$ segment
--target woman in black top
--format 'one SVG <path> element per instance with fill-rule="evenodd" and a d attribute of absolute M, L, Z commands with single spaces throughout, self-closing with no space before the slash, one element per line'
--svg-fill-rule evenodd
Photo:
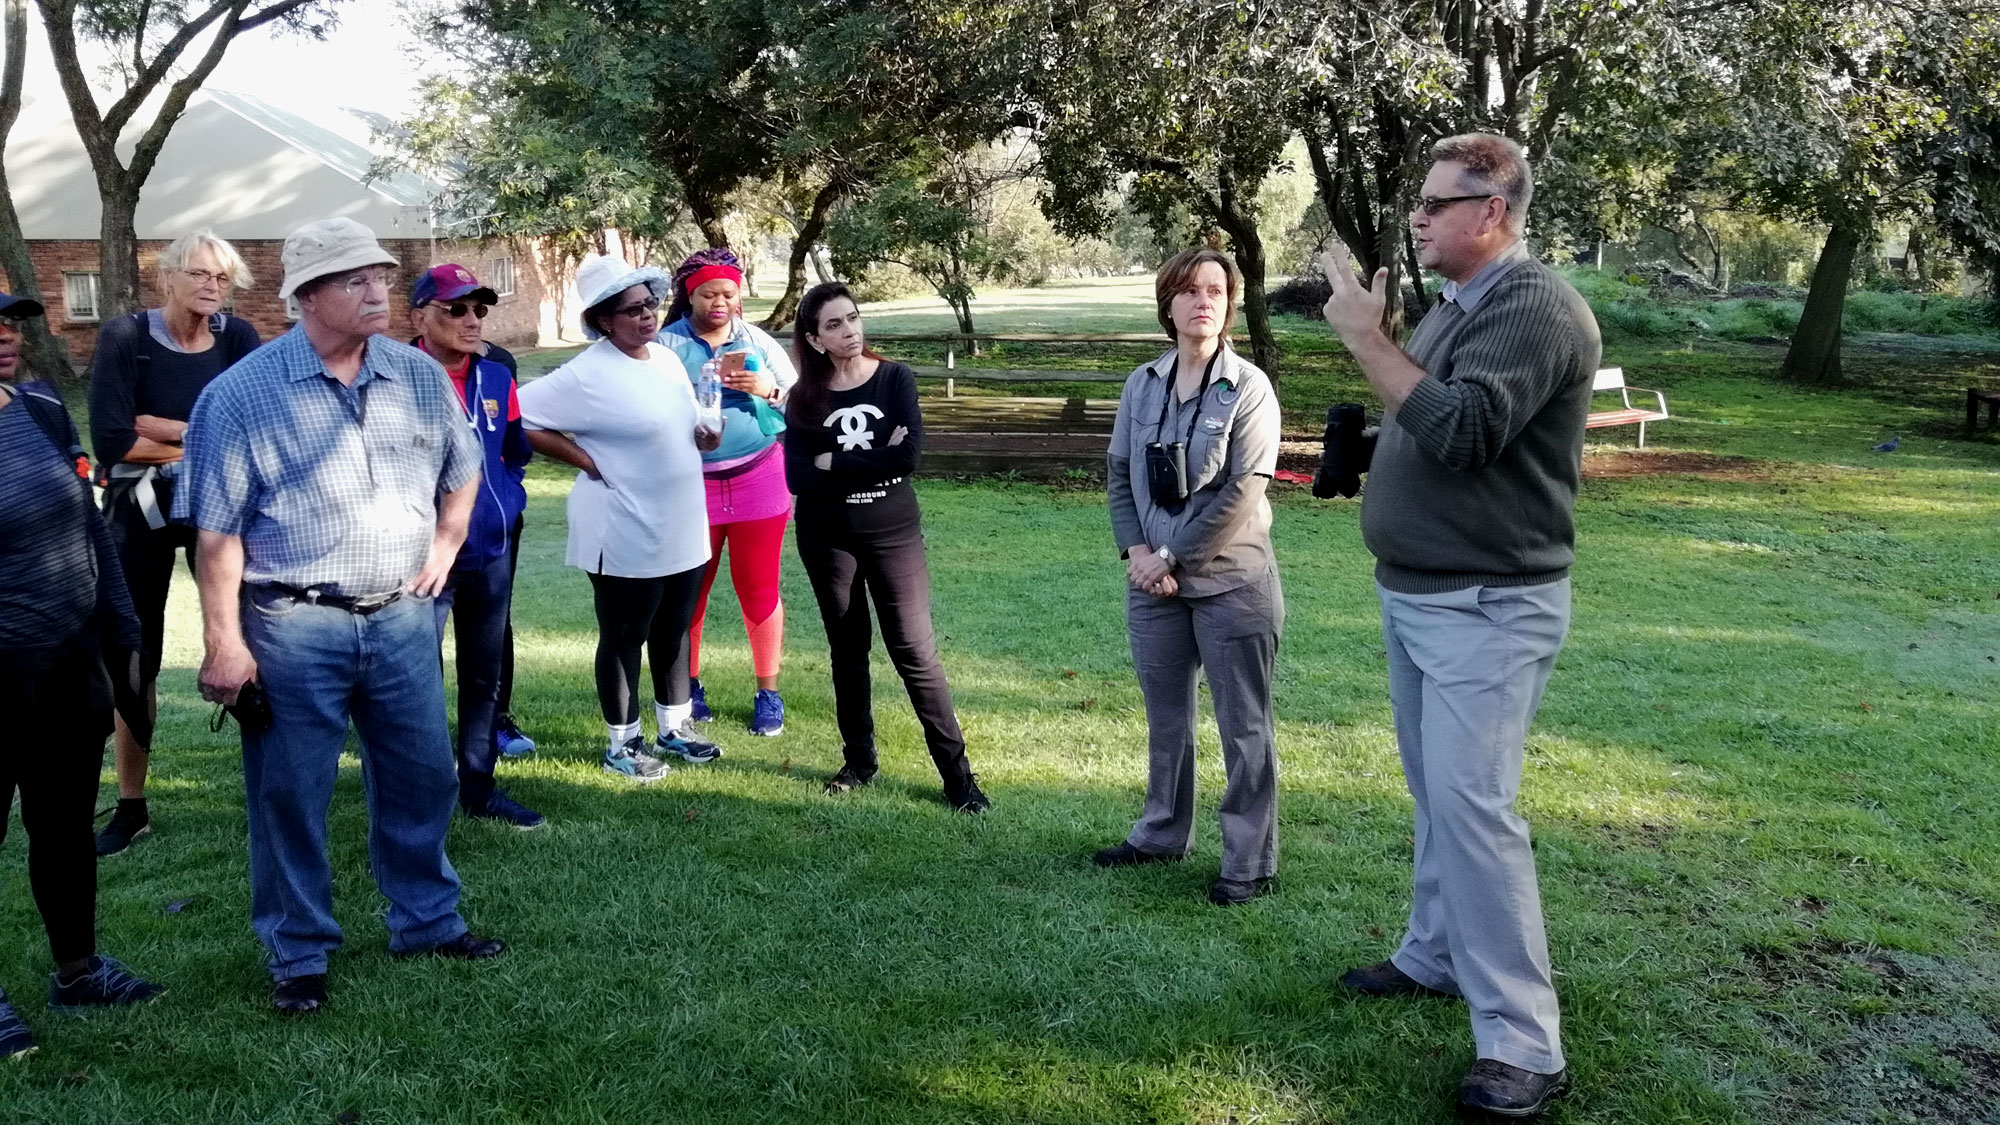
<path fill-rule="evenodd" d="M 261 344 L 254 326 L 221 311 L 232 291 L 254 283 L 246 264 L 229 243 L 204 230 L 178 238 L 161 251 L 157 265 L 164 306 L 113 319 L 101 326 L 90 372 L 92 446 L 107 481 L 105 511 L 140 623 L 143 687 L 150 698 L 162 659 L 165 612 L 177 549 L 183 550 L 190 570 L 195 562 L 195 528 L 168 522 L 188 418 L 197 397 L 210 381 Z M 121 722 L 115 734 L 115 759 L 120 798 L 113 819 L 96 838 L 99 855 L 117 854 L 151 827 L 144 792 L 149 756 Z"/>
<path fill-rule="evenodd" d="M 969 766 L 945 674 L 937 654 L 929 600 L 929 582 L 917 497 L 908 479 L 918 464 L 923 431 L 913 372 L 906 365 L 883 360 L 866 349 L 859 310 L 846 286 L 829 282 L 807 291 L 796 318 L 795 341 L 799 378 L 789 395 L 784 443 L 786 476 L 795 497 L 796 547 L 813 586 L 830 644 L 838 723 L 846 762 L 825 788 L 839 794 L 869 783 L 878 770 L 868 664 L 871 635 L 868 600 L 873 598 L 885 648 L 911 699 L 952 809 L 976 814 L 991 807 Z"/>
<path fill-rule="evenodd" d="M 106 526 L 94 505 L 77 435 L 61 400 L 46 382 L 13 383 L 21 364 L 21 319 L 43 312 L 38 302 L 0 294 L 0 575 L 0 712 L 9 722 L 8 738 L 0 741 L 0 840 L 5 838 L 7 809 L 20 791 L 22 823 L 29 836 L 29 880 L 58 969 L 51 979 L 49 1004 L 58 1009 L 149 1001 L 163 990 L 95 952 L 96 859 L 92 839 L 93 810 L 113 705 L 105 653 L 116 649 L 134 658 L 139 630 Z M 33 1035 L 0 990 L 0 1060 L 34 1049 Z"/>

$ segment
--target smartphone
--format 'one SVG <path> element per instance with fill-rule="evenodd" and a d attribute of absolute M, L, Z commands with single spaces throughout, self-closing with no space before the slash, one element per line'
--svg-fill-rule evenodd
<path fill-rule="evenodd" d="M 718 357 L 721 364 L 720 373 L 726 377 L 733 374 L 740 376 L 746 371 L 746 352 L 739 351 L 724 353 Z"/>

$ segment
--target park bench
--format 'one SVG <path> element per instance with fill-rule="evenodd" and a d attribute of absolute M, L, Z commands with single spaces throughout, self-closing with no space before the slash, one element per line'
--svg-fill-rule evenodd
<path fill-rule="evenodd" d="M 1666 420 L 1670 417 L 1664 395 L 1659 391 L 1627 385 L 1622 368 L 1602 368 L 1596 372 L 1592 387 L 1593 400 L 1597 394 L 1615 392 L 1619 394 L 1621 405 L 1618 409 L 1589 412 L 1586 421 L 1586 430 L 1630 424 L 1638 425 L 1638 448 L 1644 448 L 1646 427 L 1649 422 Z M 1634 406 L 1630 397 L 1633 390 L 1654 396 L 1658 409 L 1645 406 Z"/>
<path fill-rule="evenodd" d="M 1983 406 L 1986 413 L 1989 428 L 2000 427 L 2000 391 L 1988 390 L 1969 386 L 1966 393 L 1966 433 L 1969 438 L 1976 430 L 1979 412 Z"/>

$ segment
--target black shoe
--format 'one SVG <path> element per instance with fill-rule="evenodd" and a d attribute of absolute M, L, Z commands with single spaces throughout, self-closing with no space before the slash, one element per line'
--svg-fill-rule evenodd
<path fill-rule="evenodd" d="M 828 794 L 841 794 L 868 785 L 877 772 L 877 768 L 871 767 L 864 769 L 858 768 L 851 764 L 846 764 L 826 783 L 824 792 Z"/>
<path fill-rule="evenodd" d="M 95 848 L 97 856 L 104 857 L 117 854 L 127 849 L 133 841 L 151 830 L 149 815 L 142 800 L 131 803 L 121 798 L 112 818 L 103 830 L 96 835 Z"/>
<path fill-rule="evenodd" d="M 495 787 L 478 809 L 466 808 L 465 813 L 468 818 L 494 820 L 509 824 L 519 830 L 526 831 L 541 827 L 547 822 L 544 816 L 512 799 L 504 790 Z"/>
<path fill-rule="evenodd" d="M 977 785 L 977 774 L 967 774 L 964 780 L 956 785 L 947 785 L 945 789 L 945 801 L 954 811 L 971 814 L 983 813 L 991 808 L 990 800 Z"/>
<path fill-rule="evenodd" d="M 1213 904 L 1226 906 L 1246 904 L 1255 898 L 1274 893 L 1277 889 L 1275 877 L 1261 877 L 1250 880 L 1217 879 L 1211 886 L 1208 893 L 1209 901 Z"/>
<path fill-rule="evenodd" d="M 0 990 L 0 1060 L 24 1058 L 28 1054 L 37 1049 L 32 1032 L 8 1001 L 4 990 Z"/>
<path fill-rule="evenodd" d="M 1460 1112 L 1518 1119 L 1536 1116 L 1543 1112 L 1549 1101 L 1565 1093 L 1570 1085 L 1567 1068 L 1554 1074 L 1540 1074 L 1491 1059 L 1478 1059 L 1461 1084 L 1458 1101 Z"/>
<path fill-rule="evenodd" d="M 1102 849 L 1093 854 L 1092 860 L 1095 865 L 1102 867 L 1117 867 L 1156 863 L 1170 863 L 1179 862 L 1185 857 L 1181 854 L 1145 852 L 1128 842 L 1122 842 L 1116 845 Z"/>
<path fill-rule="evenodd" d="M 505 952 L 506 944 L 500 939 L 479 936 L 468 931 L 451 940 L 424 950 L 406 952 L 397 955 L 402 958 L 431 957 L 440 957 L 458 960 L 480 960 L 494 958 Z"/>
<path fill-rule="evenodd" d="M 314 1012 L 324 1005 L 327 999 L 327 978 L 325 974 L 313 974 L 289 978 L 275 983 L 272 993 L 272 1006 L 280 1012 L 291 1014 L 302 1014 Z"/>
<path fill-rule="evenodd" d="M 1406 974 L 1389 959 L 1377 963 L 1349 970 L 1338 980 L 1341 986 L 1372 997 L 1391 997 L 1418 996 L 1456 998 L 1454 995 L 1425 985 Z"/>

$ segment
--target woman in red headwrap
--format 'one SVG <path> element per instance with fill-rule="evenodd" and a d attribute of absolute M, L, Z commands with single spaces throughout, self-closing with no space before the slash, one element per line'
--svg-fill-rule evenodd
<path fill-rule="evenodd" d="M 750 733 L 769 737 L 783 733 L 784 706 L 777 689 L 782 653 L 784 617 L 779 585 L 783 538 L 792 507 L 779 444 L 785 426 L 781 403 L 797 376 L 789 355 L 770 335 L 744 320 L 740 312 L 744 278 L 737 257 L 726 249 L 707 249 L 690 256 L 675 272 L 674 300 L 657 341 L 673 349 L 692 378 L 699 379 L 703 365 L 713 360 L 721 366 L 725 422 L 721 447 L 703 454 L 711 554 L 683 657 L 692 680 L 693 718 L 703 721 L 712 717 L 700 677 L 700 645 L 708 598 L 725 552 L 750 643 L 756 688 L 749 725 Z"/>

